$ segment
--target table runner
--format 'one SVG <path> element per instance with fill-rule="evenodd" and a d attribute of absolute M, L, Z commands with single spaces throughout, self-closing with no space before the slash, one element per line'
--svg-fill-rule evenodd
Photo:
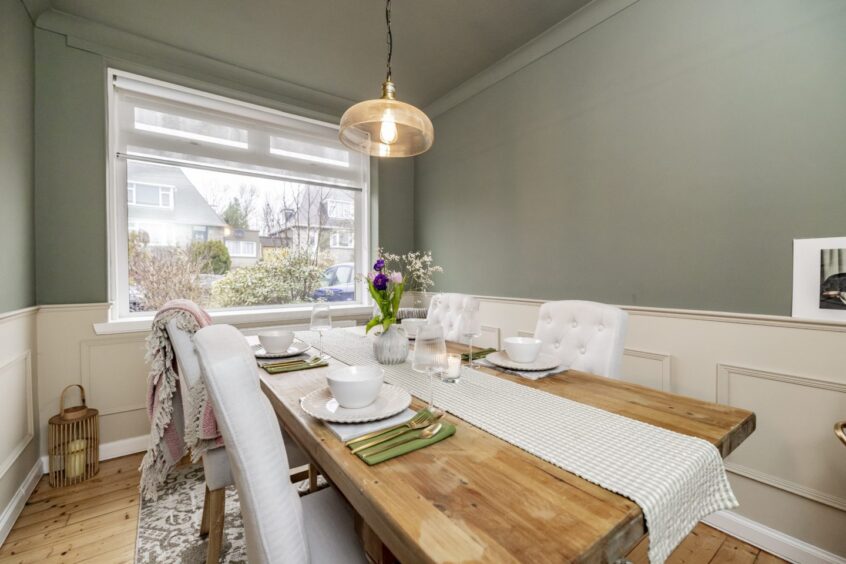
<path fill-rule="evenodd" d="M 663 562 L 700 520 L 713 512 L 736 507 L 738 503 L 729 485 L 721 456 L 716 447 L 704 440 L 661 428 L 475 370 L 464 370 L 458 383 L 434 382 L 435 405 L 501 439 L 584 479 L 632 500 L 642 508 L 649 533 L 649 561 L 655 563 Z M 326 353 L 346 364 L 375 365 L 372 338 L 337 329 L 324 335 L 323 344 Z M 419 398 L 428 398 L 429 377 L 412 370 L 410 362 L 385 367 L 385 381 L 400 386 Z M 304 332 L 298 335 L 313 346 L 319 341 L 316 333 Z"/>

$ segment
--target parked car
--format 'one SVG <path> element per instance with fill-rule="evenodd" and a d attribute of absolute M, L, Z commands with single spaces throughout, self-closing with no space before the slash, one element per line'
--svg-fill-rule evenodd
<path fill-rule="evenodd" d="M 354 263 L 348 262 L 335 264 L 329 267 L 324 271 L 324 275 L 321 287 L 316 290 L 313 295 L 314 299 L 332 302 L 349 301 L 355 300 L 355 285 L 354 274 L 355 272 Z"/>

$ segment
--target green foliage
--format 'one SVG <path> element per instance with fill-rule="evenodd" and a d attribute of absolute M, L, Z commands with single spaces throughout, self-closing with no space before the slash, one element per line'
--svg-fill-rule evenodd
<path fill-rule="evenodd" d="M 312 295 L 320 285 L 326 264 L 315 264 L 307 252 L 293 249 L 281 248 L 266 250 L 264 258 L 255 265 L 230 270 L 225 277 L 215 283 L 212 296 L 213 303 L 218 307 L 285 304 L 313 301 Z"/>
<path fill-rule="evenodd" d="M 213 240 L 212 241 L 196 242 L 189 247 L 189 251 L 193 259 L 203 266 L 202 271 L 206 274 L 215 274 L 220 275 L 225 274 L 230 270 L 231 264 L 231 258 L 228 250 L 223 241 Z"/>
<path fill-rule="evenodd" d="M 245 229 L 249 229 L 247 214 L 241 204 L 240 200 L 236 197 L 231 201 L 222 214 L 222 219 L 229 225 L 236 228 Z"/>

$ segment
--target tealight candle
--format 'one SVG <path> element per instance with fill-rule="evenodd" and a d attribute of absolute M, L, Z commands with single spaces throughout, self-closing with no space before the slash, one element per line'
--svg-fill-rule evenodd
<path fill-rule="evenodd" d="M 456 378 L 460 377 L 461 365 L 461 356 L 457 354 L 449 354 L 448 357 L 448 366 L 446 374 L 448 378 Z"/>

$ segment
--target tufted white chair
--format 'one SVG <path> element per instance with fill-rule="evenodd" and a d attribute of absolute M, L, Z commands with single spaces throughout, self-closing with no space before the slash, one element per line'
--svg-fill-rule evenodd
<path fill-rule="evenodd" d="M 218 563 L 222 541 L 225 506 L 225 488 L 234 483 L 225 447 L 220 447 L 206 452 L 202 459 L 206 484 L 206 488 L 200 532 L 201 536 L 210 535 L 207 550 L 207 563 Z M 192 412 L 189 405 L 191 398 L 190 390 L 201 378 L 201 370 L 191 333 L 179 327 L 179 321 L 175 316 L 167 324 L 166 329 L 174 350 L 179 372 L 179 394 L 182 401 L 182 405 L 175 405 L 175 418 L 181 409 L 185 427 L 188 423 L 188 414 Z M 299 448 L 294 444 L 289 447 L 292 453 L 292 460 L 296 466 L 307 464 L 308 460 Z M 184 433 L 184 427 L 177 426 L 180 431 Z M 286 436 L 286 445 L 292 441 Z"/>
<path fill-rule="evenodd" d="M 562 364 L 574 369 L 612 378 L 619 379 L 627 325 L 627 313 L 616 307 L 600 303 L 571 300 L 545 303 L 541 306 L 534 336 L 543 341 L 542 351 L 556 356 Z"/>
<path fill-rule="evenodd" d="M 332 488 L 326 488 L 301 499 L 283 469 L 288 468 L 286 449 L 275 413 L 260 387 L 258 372 L 253 353 L 238 330 L 228 325 L 207 326 L 196 333 L 195 341 L 208 391 L 224 441 L 241 503 L 241 512 L 244 522 L 248 562 L 252 564 L 267 564 L 284 562 L 289 564 L 322 563 L 366 563 L 365 556 L 354 530 L 352 512 L 342 497 Z"/>
<path fill-rule="evenodd" d="M 461 335 L 461 316 L 464 310 L 469 307 L 478 307 L 478 302 L 474 297 L 455 293 L 443 293 L 433 297 L 428 311 L 427 318 L 429 325 L 441 325 L 444 332 L 444 338 L 449 341 L 458 342 L 467 342 Z"/>

